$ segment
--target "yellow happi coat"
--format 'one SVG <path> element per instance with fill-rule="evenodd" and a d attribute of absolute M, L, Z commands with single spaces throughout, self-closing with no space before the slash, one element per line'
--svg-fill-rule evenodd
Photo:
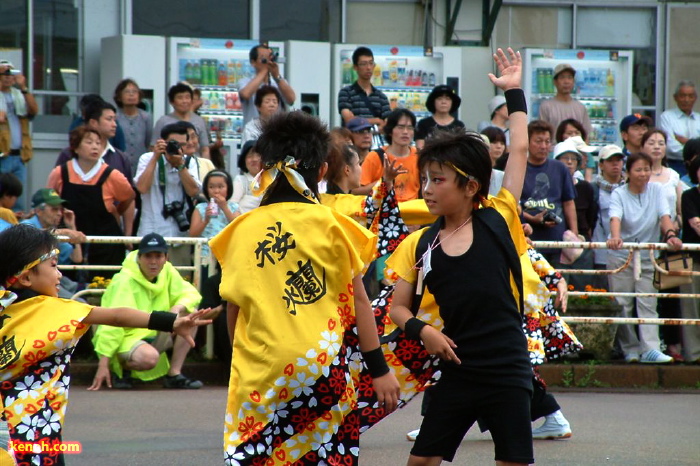
<path fill-rule="evenodd" d="M 357 463 L 359 418 L 351 414 L 357 407 L 354 378 L 361 365 L 358 354 L 347 358 L 355 318 L 352 281 L 373 258 L 377 238 L 349 218 L 323 205 L 301 202 L 281 202 L 260 207 L 238 218 L 211 241 L 210 245 L 222 268 L 221 297 L 240 307 L 235 329 L 228 402 L 225 418 L 224 446 L 226 465 L 249 464 L 253 459 L 261 464 L 318 464 L 321 460 Z"/>

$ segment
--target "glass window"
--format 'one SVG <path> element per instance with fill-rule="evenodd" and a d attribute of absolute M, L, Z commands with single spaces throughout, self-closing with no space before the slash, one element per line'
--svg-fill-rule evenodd
<path fill-rule="evenodd" d="M 340 41 L 341 0 L 296 0 L 292 3 L 288 0 L 261 0 L 260 7 L 260 36 L 262 40 L 276 40 Z"/>
<path fill-rule="evenodd" d="M 527 47 L 544 48 L 570 48 L 572 44 L 572 35 L 573 13 L 571 7 L 518 6 L 504 6 L 500 11 L 496 22 L 494 38 L 497 46 L 510 46 L 517 50 Z"/>
<path fill-rule="evenodd" d="M 16 67 L 21 68 L 26 76 L 26 64 L 28 63 L 27 38 L 27 13 L 26 0 L 3 0 L 0 3 L 0 59 L 6 59 L 12 62 Z"/>
<path fill-rule="evenodd" d="M 204 2 L 195 2 L 191 0 L 140 0 L 132 2 L 132 34 L 158 35 L 176 37 L 207 38 L 221 38 L 244 39 L 250 37 L 249 22 L 249 0 L 208 0 Z"/>

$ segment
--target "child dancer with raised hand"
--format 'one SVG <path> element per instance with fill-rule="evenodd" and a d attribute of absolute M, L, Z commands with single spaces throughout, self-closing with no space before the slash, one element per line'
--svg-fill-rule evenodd
<path fill-rule="evenodd" d="M 511 122 L 511 153 L 505 172 L 502 188 L 496 197 L 487 200 L 491 168 L 488 151 L 479 136 L 474 134 L 439 134 L 427 142 L 419 157 L 419 169 L 423 175 L 423 196 L 430 212 L 440 217 L 434 226 L 414 233 L 401 244 L 387 263 L 402 278 L 397 283 L 391 308 L 391 319 L 411 337 L 422 340 L 427 351 L 441 358 L 441 375 L 408 461 L 409 465 L 438 465 L 444 460 L 451 461 L 463 437 L 477 418 L 482 418 L 490 428 L 494 440 L 496 462 L 499 466 L 534 463 L 530 417 L 530 399 L 532 392 L 532 374 L 526 340 L 522 330 L 523 295 L 522 274 L 519 257 L 527 248 L 517 210 L 527 163 L 527 119 L 525 99 L 521 88 L 521 55 L 508 49 L 509 58 L 500 48 L 494 58 L 500 73 L 499 77 L 489 74 L 491 81 L 505 91 Z M 422 295 L 423 282 L 434 296 L 445 326 L 441 332 L 415 317 L 411 303 Z M 421 260 L 421 267 L 417 272 L 414 267 L 416 248 L 423 234 L 434 236 Z"/>

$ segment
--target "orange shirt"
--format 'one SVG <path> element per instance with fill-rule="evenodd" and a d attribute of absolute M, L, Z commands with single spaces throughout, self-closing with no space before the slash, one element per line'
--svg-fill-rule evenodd
<path fill-rule="evenodd" d="M 117 211 L 117 203 L 126 202 L 132 200 L 135 195 L 134 191 L 127 179 L 122 173 L 115 169 L 110 174 L 102 186 L 102 194 L 105 205 L 107 211 L 113 214 L 118 221 L 120 216 Z M 71 183 L 79 185 L 95 185 L 108 166 L 105 162 L 98 171 L 89 181 L 85 182 L 76 173 L 72 166 L 72 161 L 67 162 L 68 174 L 68 178 Z M 47 187 L 55 189 L 60 195 L 62 191 L 61 167 L 57 166 L 50 172 L 47 183 Z"/>
<path fill-rule="evenodd" d="M 416 147 L 410 147 L 409 155 L 402 157 L 398 157 L 386 151 L 388 146 L 384 146 L 384 157 L 390 161 L 394 161 L 397 167 L 400 163 L 408 173 L 398 175 L 394 182 L 394 189 L 398 201 L 403 202 L 419 198 L 420 184 L 420 176 L 417 165 L 418 157 Z M 380 179 L 383 173 L 383 164 L 376 151 L 371 151 L 367 156 L 362 164 L 361 185 L 373 184 Z"/>

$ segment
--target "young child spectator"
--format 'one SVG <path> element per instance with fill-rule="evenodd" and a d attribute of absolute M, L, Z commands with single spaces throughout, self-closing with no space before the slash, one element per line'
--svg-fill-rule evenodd
<path fill-rule="evenodd" d="M 17 213 L 12 210 L 15 206 L 19 197 L 22 195 L 23 190 L 23 186 L 20 180 L 13 173 L 0 173 L 0 219 L 4 220 L 11 224 L 17 224 L 19 220 L 17 215 L 23 216 L 22 213 Z"/>
<path fill-rule="evenodd" d="M 255 145 L 256 141 L 248 141 L 243 147 L 239 156 L 238 163 L 238 167 L 240 174 L 235 177 L 233 183 L 233 194 L 231 200 L 239 205 L 239 211 L 243 214 L 259 206 L 262 196 L 253 193 L 251 186 L 255 178 L 262 169 L 261 155 L 255 151 Z"/>
<path fill-rule="evenodd" d="M 0 233 L 0 304 L 1 318 L 0 333 L 7 356 L 0 366 L 3 381 L 0 391 L 6 413 L 14 413 L 7 416 L 11 441 L 53 444 L 60 444 L 70 385 L 69 367 L 72 353 L 79 340 L 88 330 L 91 324 L 147 328 L 180 334 L 190 345 L 194 344 L 190 335 L 195 327 L 209 323 L 200 319 L 205 310 L 183 317 L 167 312 L 154 312 L 150 314 L 130 308 L 95 307 L 76 301 L 57 298 L 61 274 L 57 268 L 57 240 L 50 232 L 27 225 L 16 225 Z M 15 451 L 16 464 L 65 464 L 62 452 L 46 449 L 42 451 Z"/>
<path fill-rule="evenodd" d="M 228 224 L 241 214 L 238 208 L 238 204 L 230 200 L 233 193 L 233 182 L 229 173 L 218 169 L 209 172 L 203 179 L 203 192 L 207 202 L 197 204 L 193 213 L 189 233 L 190 237 L 202 237 L 211 239 L 224 229 Z M 210 253 L 209 244 L 203 244 L 202 249 L 203 266 L 208 268 Z"/>

